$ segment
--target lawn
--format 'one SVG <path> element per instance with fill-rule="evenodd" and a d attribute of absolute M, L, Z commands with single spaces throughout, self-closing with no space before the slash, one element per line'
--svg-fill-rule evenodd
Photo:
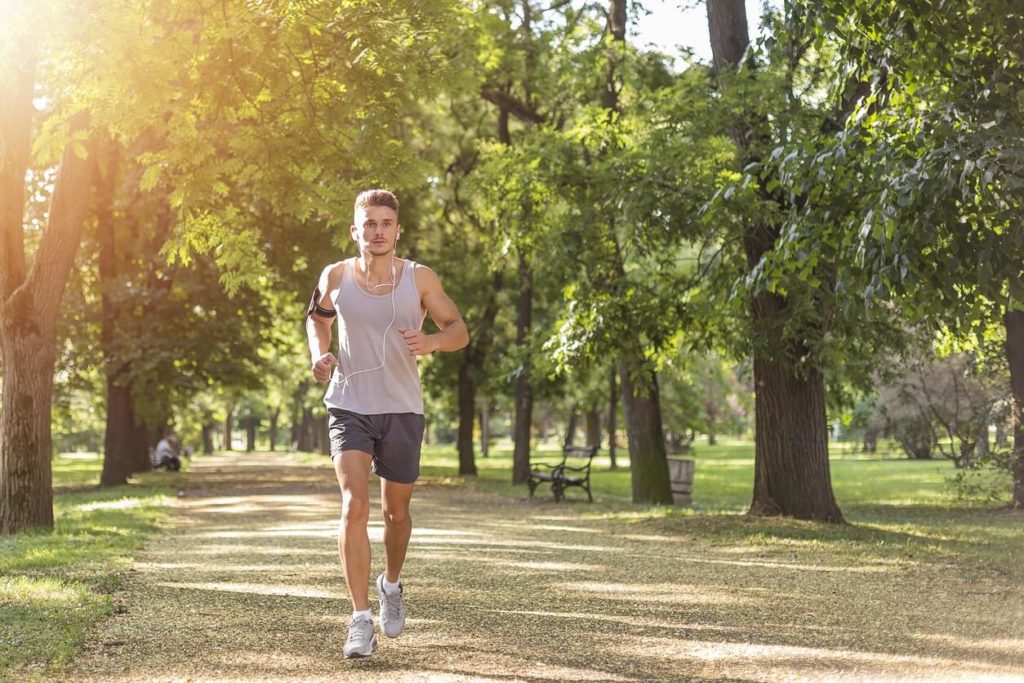
<path fill-rule="evenodd" d="M 850 452 L 849 446 L 841 444 L 833 449 L 831 464 L 834 489 L 841 507 L 865 505 L 978 505 L 979 501 L 959 501 L 947 481 L 956 472 L 948 460 L 911 461 L 891 452 L 871 457 Z M 687 456 L 696 460 L 693 511 L 715 513 L 736 513 L 745 511 L 751 500 L 754 466 L 753 443 L 748 441 L 721 440 L 715 446 L 697 444 Z M 598 454 L 593 465 L 593 488 L 599 503 L 630 503 L 631 493 L 628 454 L 620 447 L 617 454 L 618 470 L 612 471 L 606 450 Z M 500 441 L 487 458 L 477 457 L 478 476 L 474 486 L 511 495 L 524 495 L 526 487 L 510 485 L 512 445 Z M 431 445 L 424 448 L 423 471 L 426 476 L 448 481 L 457 476 L 458 458 L 451 445 Z M 557 463 L 561 447 L 553 443 L 536 445 L 534 459 Z M 551 495 L 543 486 L 536 495 Z M 570 496 L 575 492 L 586 497 L 579 489 L 570 490 Z"/>
<path fill-rule="evenodd" d="M 100 490 L 96 487 L 102 463 L 100 455 L 75 453 L 58 456 L 53 462 L 55 496 L 54 509 L 56 522 L 54 532 L 30 532 L 0 539 L 0 680 L 43 678 L 67 664 L 78 650 L 90 625 L 113 611 L 114 605 L 111 595 L 119 587 L 136 551 L 166 516 L 166 507 L 182 480 L 182 475 L 160 471 L 137 476 L 129 486 Z"/>
<path fill-rule="evenodd" d="M 770 548 L 819 545 L 825 555 L 888 561 L 930 561 L 981 577 L 986 572 L 1024 576 L 1024 535 L 1021 531 L 1024 515 L 1004 510 L 1001 502 L 959 496 L 949 480 L 957 473 L 949 460 L 911 461 L 890 449 L 874 457 L 856 453 L 847 443 L 832 448 L 830 461 L 835 495 L 849 525 L 834 526 L 783 519 L 751 519 L 743 515 L 751 501 L 754 466 L 752 442 L 723 440 L 715 446 L 697 443 L 691 455 L 696 461 L 692 509 L 632 505 L 628 459 L 625 449 L 618 450 L 619 469 L 612 472 L 606 452 L 595 458 L 592 480 L 595 503 L 590 507 L 581 489 L 569 489 L 570 503 L 589 514 L 657 530 L 685 534 L 714 542 Z M 455 484 L 464 481 L 473 488 L 526 499 L 527 487 L 511 485 L 511 444 L 499 442 L 488 458 L 477 457 L 478 477 L 465 479 L 457 476 L 457 458 L 451 445 L 433 445 L 425 447 L 423 469 L 426 478 L 436 484 Z M 557 461 L 560 447 L 555 443 L 536 447 L 541 458 Z M 537 491 L 534 504 L 550 504 L 550 488 L 542 485 Z"/>

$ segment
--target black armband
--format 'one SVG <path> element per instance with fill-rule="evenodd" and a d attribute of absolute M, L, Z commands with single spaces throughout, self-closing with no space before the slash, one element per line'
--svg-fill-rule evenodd
<path fill-rule="evenodd" d="M 316 288 L 311 298 L 306 314 L 307 319 L 312 314 L 325 318 L 334 318 L 337 314 L 334 309 L 327 309 L 320 306 L 319 302 L 322 296 L 319 288 Z"/>

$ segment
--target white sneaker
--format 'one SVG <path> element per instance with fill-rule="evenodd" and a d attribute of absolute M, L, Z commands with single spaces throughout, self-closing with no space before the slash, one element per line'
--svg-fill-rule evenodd
<path fill-rule="evenodd" d="M 343 650 L 344 658 L 358 658 L 371 656 L 377 647 L 377 640 L 374 634 L 373 618 L 362 616 L 353 615 L 349 623 L 347 638 Z"/>
<path fill-rule="evenodd" d="M 405 619 L 405 611 L 403 597 L 403 588 L 400 581 L 397 593 L 386 593 L 383 586 L 385 575 L 381 572 L 376 581 L 376 587 L 379 598 L 379 616 L 381 629 L 387 637 L 396 638 L 403 632 Z"/>

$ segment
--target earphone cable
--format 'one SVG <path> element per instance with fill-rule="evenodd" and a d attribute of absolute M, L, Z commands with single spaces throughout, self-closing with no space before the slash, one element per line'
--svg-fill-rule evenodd
<path fill-rule="evenodd" d="M 356 371 L 347 375 L 341 375 L 340 370 L 340 365 L 336 367 L 334 373 L 336 377 L 340 377 L 340 380 L 332 378 L 332 383 L 338 385 L 343 385 L 348 383 L 349 379 L 360 374 L 371 372 L 383 369 L 386 363 L 386 353 L 387 337 L 397 318 L 397 311 L 395 297 L 395 292 L 397 288 L 394 251 L 392 251 L 391 274 L 391 299 L 393 315 L 391 320 L 385 329 L 382 338 L 382 351 L 381 356 L 382 360 L 379 366 L 372 368 L 368 368 Z M 380 283 L 370 288 L 371 290 L 384 286 L 389 283 Z M 354 278 L 357 287 L 358 285 L 358 279 Z M 367 282 L 369 287 L 369 278 Z"/>

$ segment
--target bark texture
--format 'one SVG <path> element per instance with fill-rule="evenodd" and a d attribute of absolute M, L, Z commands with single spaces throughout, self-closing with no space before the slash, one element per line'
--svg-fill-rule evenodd
<path fill-rule="evenodd" d="M 1010 371 L 1011 389 L 1013 397 L 1013 429 L 1014 447 L 1012 463 L 1013 489 L 1011 508 L 1018 510 L 1024 509 L 1024 418 L 1024 366 L 1024 312 L 1016 311 L 1008 311 L 1004 316 L 1007 337 L 1006 352 Z"/>
<path fill-rule="evenodd" d="M 532 374 L 528 355 L 524 355 L 523 364 L 516 379 L 515 390 L 515 420 L 513 433 L 514 443 L 512 484 L 525 484 L 529 477 L 529 466 L 533 407 Z M 527 259 L 520 254 L 519 265 L 519 281 L 520 291 L 517 303 L 517 329 L 516 338 L 517 346 L 521 347 L 529 342 L 532 323 L 532 275 Z"/>
<path fill-rule="evenodd" d="M 775 294 L 764 292 L 752 296 L 750 306 L 753 332 L 759 339 L 778 340 L 776 353 L 772 354 L 759 344 L 754 354 L 755 406 L 755 482 L 750 514 L 779 515 L 833 522 L 844 521 L 832 491 L 828 457 L 824 378 L 819 369 L 797 369 L 789 359 L 805 356 L 802 340 L 781 338 L 778 322 L 785 313 L 786 299 Z M 707 9 L 714 65 L 723 87 L 727 87 L 723 74 L 737 69 L 749 42 L 744 0 L 708 0 Z M 779 236 L 778 227 L 753 220 L 743 236 L 748 268 L 755 268 L 767 252 L 773 248 Z M 754 126 L 743 122 L 741 117 L 731 131 L 744 165 L 750 160 L 749 142 L 754 134 Z"/>
<path fill-rule="evenodd" d="M 471 371 L 468 363 L 465 359 L 471 354 L 468 347 L 463 352 L 464 361 L 460 365 L 458 375 L 458 394 L 459 420 L 457 438 L 457 447 L 459 459 L 459 474 L 463 476 L 474 476 L 478 473 L 475 463 L 473 431 L 475 421 L 476 384 L 471 376 Z"/>
<path fill-rule="evenodd" d="M 624 364 L 620 369 L 623 404 L 629 441 L 629 452 L 631 464 L 632 499 L 634 503 L 672 505 L 672 497 L 661 415 L 660 401 L 656 376 L 646 365 L 640 365 L 640 377 L 632 377 L 628 366 Z"/>
<path fill-rule="evenodd" d="M 10 65 L 13 79 L 0 93 L 0 130 L 3 134 L 4 153 L 0 156 L 0 357 L 3 363 L 3 388 L 0 415 L 0 534 L 11 534 L 30 527 L 53 528 L 51 410 L 56 346 L 56 323 L 61 300 L 79 243 L 88 203 L 92 173 L 92 161 L 78 157 L 69 146 L 61 159 L 47 220 L 31 269 L 27 271 L 23 223 L 26 193 L 25 180 L 31 136 L 32 96 L 35 77 L 34 47 L 28 40 L 16 54 L 26 56 L 21 63 Z M 88 119 L 79 114 L 70 122 L 73 133 L 87 129 Z"/>
<path fill-rule="evenodd" d="M 618 401 L 617 370 L 613 364 L 610 369 L 610 383 L 609 402 L 608 425 L 608 447 L 610 462 L 610 469 L 614 470 L 618 469 L 617 460 L 617 446 L 616 439 L 617 423 Z"/>
<path fill-rule="evenodd" d="M 497 296 L 503 285 L 502 273 L 496 273 L 493 277 L 491 289 L 482 316 L 476 324 L 477 330 L 470 342 L 462 351 L 462 361 L 459 368 L 458 389 L 459 423 L 457 437 L 457 449 L 459 456 L 459 474 L 469 476 L 476 475 L 473 432 L 476 415 L 476 403 L 477 383 L 489 355 L 493 342 L 494 323 L 498 312 Z"/>

